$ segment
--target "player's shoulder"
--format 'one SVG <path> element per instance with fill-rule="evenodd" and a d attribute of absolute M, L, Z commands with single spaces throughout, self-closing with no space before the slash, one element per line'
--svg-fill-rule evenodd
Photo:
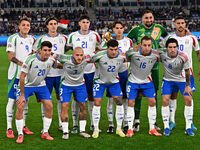
<path fill-rule="evenodd" d="M 104 51 L 100 51 L 94 55 L 97 57 L 107 55 L 107 50 L 102 50 Z"/>
<path fill-rule="evenodd" d="M 178 50 L 178 54 L 182 61 L 184 62 L 188 61 L 188 57 L 186 53 L 179 51 Z"/>
<path fill-rule="evenodd" d="M 28 64 L 30 63 L 28 62 L 30 62 L 37 58 L 37 54 L 39 53 L 35 53 L 35 54 L 30 55 L 26 58 L 25 63 Z"/>
<path fill-rule="evenodd" d="M 19 37 L 18 33 L 17 33 L 10 35 L 8 38 L 8 42 L 10 42 L 15 39 Z"/>
<path fill-rule="evenodd" d="M 132 41 L 129 37 L 125 36 L 124 35 L 124 40 L 131 41 Z"/>
<path fill-rule="evenodd" d="M 79 31 L 76 31 L 71 33 L 70 32 L 69 37 L 71 37 L 75 35 L 79 35 Z"/>
<path fill-rule="evenodd" d="M 154 27 L 164 28 L 161 24 L 157 24 L 157 22 Z"/>
<path fill-rule="evenodd" d="M 159 52 L 157 50 L 153 49 L 152 50 L 152 54 L 159 55 Z"/>

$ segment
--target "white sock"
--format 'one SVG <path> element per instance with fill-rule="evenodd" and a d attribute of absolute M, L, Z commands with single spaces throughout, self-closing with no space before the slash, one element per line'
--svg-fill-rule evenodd
<path fill-rule="evenodd" d="M 156 106 L 151 107 L 150 105 L 148 108 L 148 112 L 149 126 L 149 130 L 153 130 L 155 128 L 154 125 L 156 121 Z"/>
<path fill-rule="evenodd" d="M 42 115 L 42 119 L 44 119 L 45 113 L 45 108 L 42 102 L 41 105 L 41 109 Z"/>
<path fill-rule="evenodd" d="M 73 126 L 78 126 L 78 122 L 79 114 L 80 109 L 77 101 L 73 100 L 72 103 L 72 116 L 73 122 Z"/>
<path fill-rule="evenodd" d="M 109 123 L 109 126 L 113 126 L 114 127 L 113 121 L 114 107 L 113 98 L 112 97 L 108 97 L 107 110 L 107 115 Z"/>
<path fill-rule="evenodd" d="M 192 108 L 192 115 L 193 113 L 194 107 L 193 98 L 191 102 L 192 102 L 192 106 L 191 104 Z M 192 124 L 193 122 L 193 115 L 192 117 Z"/>
<path fill-rule="evenodd" d="M 69 123 L 67 122 L 62 122 L 61 125 L 62 123 L 63 133 L 69 133 L 69 128 L 68 130 Z"/>
<path fill-rule="evenodd" d="M 43 120 L 43 133 L 49 132 L 47 131 L 49 130 L 52 120 L 52 118 L 48 118 L 44 117 Z"/>
<path fill-rule="evenodd" d="M 119 106 L 121 105 L 116 105 L 116 115 L 115 113 L 117 125 L 117 130 L 121 129 L 122 124 L 124 117 L 124 110 L 123 105 Z"/>
<path fill-rule="evenodd" d="M 129 129 L 133 130 L 133 122 L 135 115 L 134 107 L 132 107 L 128 106 L 127 112 L 127 116 L 128 124 Z"/>
<path fill-rule="evenodd" d="M 164 106 L 166 107 L 162 106 L 162 111 L 161 109 L 162 113 L 162 117 L 164 125 L 164 128 L 169 128 L 169 106 Z"/>
<path fill-rule="evenodd" d="M 135 119 L 135 123 L 140 123 L 140 120 L 139 119 Z"/>
<path fill-rule="evenodd" d="M 185 106 L 184 113 L 186 124 L 186 129 L 191 128 L 192 120 L 193 117 L 192 106 Z"/>
<path fill-rule="evenodd" d="M 80 132 L 85 132 L 86 122 L 86 120 L 80 120 L 79 122 Z"/>
<path fill-rule="evenodd" d="M 61 104 L 60 100 L 56 101 L 58 102 L 57 105 L 58 116 L 59 122 L 59 127 L 62 126 L 61 117 Z"/>
<path fill-rule="evenodd" d="M 7 129 L 12 128 L 12 121 L 14 109 L 15 101 L 15 99 L 13 99 L 9 98 L 8 101 L 6 108 L 6 113 L 7 117 L 6 115 L 7 119 Z"/>
<path fill-rule="evenodd" d="M 128 124 L 127 115 L 128 103 L 128 99 L 124 98 L 123 100 L 124 114 L 124 126 L 127 126 Z"/>
<path fill-rule="evenodd" d="M 23 124 L 23 128 L 25 125 L 26 118 L 28 114 L 28 101 L 27 99 L 26 104 L 24 108 L 23 115 L 23 121 L 24 119 Z"/>
<path fill-rule="evenodd" d="M 16 120 L 16 126 L 18 133 L 18 135 L 22 134 L 23 136 L 23 119 L 19 120 Z"/>
<path fill-rule="evenodd" d="M 88 109 L 90 117 L 91 125 L 91 126 L 94 125 L 93 120 L 93 116 L 92 118 L 93 113 L 94 101 L 88 101 Z"/>
<path fill-rule="evenodd" d="M 100 116 L 100 109 L 101 107 L 100 106 L 96 106 L 94 105 L 92 113 L 93 121 L 95 130 L 99 130 L 99 126 Z"/>
<path fill-rule="evenodd" d="M 177 104 L 177 99 L 170 99 L 169 102 L 170 116 L 170 121 L 174 122 L 175 124 L 175 115 Z"/>

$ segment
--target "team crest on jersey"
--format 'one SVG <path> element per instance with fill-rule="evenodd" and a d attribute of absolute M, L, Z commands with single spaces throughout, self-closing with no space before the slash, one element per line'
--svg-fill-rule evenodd
<path fill-rule="evenodd" d="M 59 43 L 63 43 L 62 39 L 60 37 L 59 42 Z"/>
<path fill-rule="evenodd" d="M 154 36 L 157 36 L 159 34 L 157 33 L 159 32 L 155 31 L 153 32 Z"/>
<path fill-rule="evenodd" d="M 125 40 L 124 42 L 124 46 L 127 46 L 127 42 Z"/>
<path fill-rule="evenodd" d="M 189 40 L 187 39 L 186 38 L 185 44 L 189 44 Z"/>
<path fill-rule="evenodd" d="M 91 37 L 90 36 L 89 41 L 93 41 L 93 38 Z"/>

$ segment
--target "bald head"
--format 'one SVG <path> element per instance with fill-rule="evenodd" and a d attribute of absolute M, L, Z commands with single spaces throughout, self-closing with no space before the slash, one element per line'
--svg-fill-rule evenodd
<path fill-rule="evenodd" d="M 76 47 L 73 51 L 72 55 L 73 57 L 73 63 L 76 64 L 80 64 L 81 63 L 83 59 L 84 53 L 83 49 L 80 47 Z"/>

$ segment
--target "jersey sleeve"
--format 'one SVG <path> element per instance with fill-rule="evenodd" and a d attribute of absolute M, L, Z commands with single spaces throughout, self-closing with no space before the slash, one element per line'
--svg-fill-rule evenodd
<path fill-rule="evenodd" d="M 96 32 L 94 32 L 94 33 L 96 37 L 97 45 L 100 45 L 101 43 L 101 39 L 100 35 Z"/>
<path fill-rule="evenodd" d="M 74 33 L 71 33 L 68 38 L 67 42 L 67 46 L 69 46 L 73 47 L 73 37 Z"/>
<path fill-rule="evenodd" d="M 33 51 L 38 51 L 36 50 L 40 49 L 40 48 L 42 41 L 42 37 L 44 36 L 41 36 L 37 38 L 33 46 Z"/>
<path fill-rule="evenodd" d="M 198 40 L 195 36 L 191 36 L 193 43 L 193 47 L 195 51 L 196 51 L 200 50 L 200 49 L 199 45 Z"/>
<path fill-rule="evenodd" d="M 181 51 L 177 52 L 179 53 L 181 60 L 183 63 L 183 67 L 184 71 L 185 69 L 189 69 L 190 67 L 190 66 L 187 54 L 183 52 L 179 52 Z"/>
<path fill-rule="evenodd" d="M 126 61 L 129 62 L 130 62 L 132 57 L 135 53 L 136 52 L 132 50 L 128 50 L 126 53 Z"/>
<path fill-rule="evenodd" d="M 17 38 L 15 37 L 10 36 L 7 41 L 7 45 L 6 52 L 12 51 L 10 52 L 15 52 L 16 48 L 16 46 Z"/>
<path fill-rule="evenodd" d="M 99 61 L 102 57 L 104 57 L 107 52 L 108 51 L 101 51 L 99 52 L 92 57 L 90 61 L 90 62 L 94 63 Z"/>
<path fill-rule="evenodd" d="M 162 31 L 161 36 L 164 38 L 168 36 L 167 30 L 166 32 L 165 28 L 161 25 L 160 25 L 161 33 Z"/>
<path fill-rule="evenodd" d="M 32 59 L 33 55 L 30 56 L 29 55 L 23 63 L 21 69 L 21 71 L 27 74 L 32 65 L 32 62 L 35 60 Z"/>
<path fill-rule="evenodd" d="M 73 58 L 72 57 L 71 55 L 59 54 L 54 54 L 53 57 L 57 60 L 62 64 L 63 64 Z"/>
<path fill-rule="evenodd" d="M 138 26 L 137 26 L 133 28 L 128 32 L 127 37 L 131 39 L 132 40 L 136 38 L 136 37 Z"/>

